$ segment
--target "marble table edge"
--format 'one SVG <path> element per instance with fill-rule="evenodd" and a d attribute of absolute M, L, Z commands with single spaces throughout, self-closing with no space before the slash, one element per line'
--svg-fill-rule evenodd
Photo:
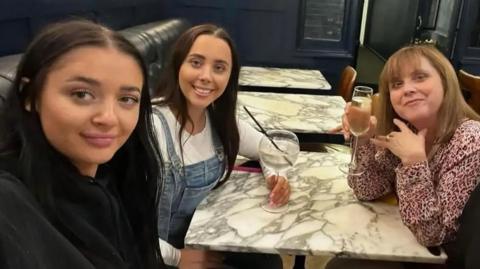
<path fill-rule="evenodd" d="M 228 251 L 250 253 L 263 253 L 274 254 L 289 255 L 312 256 L 338 257 L 347 258 L 355 258 L 369 260 L 383 260 L 387 261 L 410 262 L 424 263 L 441 264 L 445 262 L 447 258 L 447 256 L 443 250 L 440 256 L 423 257 L 402 255 L 380 254 L 365 254 L 348 251 L 342 251 L 338 252 L 325 250 L 316 250 L 314 251 L 285 248 L 275 248 L 273 252 L 271 248 L 247 247 L 243 246 L 223 244 L 222 246 L 214 246 L 197 243 L 189 244 L 186 242 L 186 247 L 194 249 L 198 249 L 218 251 Z"/>

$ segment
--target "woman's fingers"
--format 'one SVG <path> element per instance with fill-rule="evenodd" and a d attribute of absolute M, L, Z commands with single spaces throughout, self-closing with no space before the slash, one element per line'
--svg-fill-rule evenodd
<path fill-rule="evenodd" d="M 375 130 L 378 122 L 376 117 L 374 116 L 370 116 L 370 130 Z"/>
<path fill-rule="evenodd" d="M 329 130 L 329 133 L 333 133 L 334 135 L 334 133 L 338 133 L 342 132 L 343 128 L 342 125 L 340 125 L 334 128 Z"/>
<path fill-rule="evenodd" d="M 374 138 L 371 138 L 370 141 L 376 146 L 378 146 L 384 148 L 388 148 L 389 137 L 385 136 L 378 136 Z"/>
<path fill-rule="evenodd" d="M 399 131 L 406 131 L 411 132 L 410 128 L 402 121 L 398 119 L 393 119 L 393 123 L 401 130 Z"/>
<path fill-rule="evenodd" d="M 344 111 L 344 115 L 342 117 L 342 126 L 345 133 L 348 134 L 350 132 L 349 129 L 348 119 L 348 115 L 350 112 L 350 108 L 351 104 L 352 103 L 348 102 L 345 107 Z"/>
<path fill-rule="evenodd" d="M 271 190 L 275 187 L 277 180 L 277 176 L 275 175 L 271 175 L 266 178 L 266 181 L 267 187 L 270 191 Z"/>
<path fill-rule="evenodd" d="M 270 202 L 271 202 L 275 205 L 280 206 L 288 202 L 290 193 L 290 186 L 288 181 L 285 177 L 279 176 L 278 176 L 274 187 L 270 194 Z"/>

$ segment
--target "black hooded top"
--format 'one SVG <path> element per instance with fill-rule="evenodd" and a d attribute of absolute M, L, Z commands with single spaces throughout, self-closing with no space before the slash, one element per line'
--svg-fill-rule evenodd
<path fill-rule="evenodd" d="M 3 162 L 0 171 L 0 269 L 16 269 L 45 268 L 52 269 L 61 268 L 74 269 L 81 268 L 124 269 L 143 268 L 137 243 L 134 238 L 126 213 L 112 180 L 107 176 L 96 178 L 85 177 L 78 174 L 72 175 L 66 183 L 74 185 L 66 188 L 57 185 L 54 197 L 60 224 L 52 224 L 35 198 L 22 181 L 15 176 L 15 171 L 12 166 L 5 169 L 5 162 Z"/>

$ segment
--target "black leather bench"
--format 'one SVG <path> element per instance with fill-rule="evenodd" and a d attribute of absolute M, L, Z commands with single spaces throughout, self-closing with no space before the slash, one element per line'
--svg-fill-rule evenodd
<path fill-rule="evenodd" d="M 2 105 L 6 97 L 7 93 L 10 88 L 15 76 L 16 68 L 21 57 L 21 54 L 17 54 L 15 55 L 11 55 L 3 57 L 0 57 L 0 105 Z"/>
<path fill-rule="evenodd" d="M 170 19 L 159 21 L 127 28 L 119 31 L 125 37 L 139 50 L 143 57 L 148 73 L 149 79 L 150 93 L 157 86 L 159 76 L 164 65 L 171 46 L 181 33 L 190 27 L 189 22 L 183 19 Z M 14 79 L 16 68 L 21 57 L 21 53 L 2 57 L 0 57 L 0 106 L 3 103 Z"/>
<path fill-rule="evenodd" d="M 181 33 L 187 30 L 191 26 L 185 19 L 170 19 L 168 20 L 150 23 L 132 27 L 119 31 L 126 38 L 140 51 L 144 58 L 149 77 L 150 94 L 156 88 L 161 71 L 167 59 L 171 46 Z"/>

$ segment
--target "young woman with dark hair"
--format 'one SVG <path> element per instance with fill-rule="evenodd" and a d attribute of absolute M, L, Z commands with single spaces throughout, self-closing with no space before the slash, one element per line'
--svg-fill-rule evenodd
<path fill-rule="evenodd" d="M 227 265 L 231 268 L 283 268 L 278 255 L 218 253 L 205 251 L 182 249 L 184 245 L 184 238 L 196 207 L 208 193 L 213 188 L 226 180 L 231 173 L 237 154 L 258 160 L 258 146 L 262 135 L 245 122 L 236 120 L 236 106 L 239 72 L 240 68 L 237 54 L 231 38 L 225 30 L 215 25 L 205 24 L 193 27 L 182 34 L 174 45 L 171 57 L 162 78 L 158 93 L 158 106 L 154 106 L 154 123 L 161 152 L 165 162 L 165 183 L 159 205 L 159 234 L 162 254 L 166 264 L 183 268 L 223 268 Z M 290 190 L 288 182 L 284 177 L 267 176 L 267 186 L 272 190 L 270 195 L 272 203 L 280 206 L 288 202 Z"/>
<path fill-rule="evenodd" d="M 27 49 L 18 67 L 15 80 L 0 113 L 0 268 L 146 268 L 157 269 L 163 267 L 156 235 L 157 201 L 160 178 L 159 163 L 160 157 L 151 122 L 151 105 L 146 83 L 146 74 L 140 55 L 132 45 L 120 35 L 102 26 L 86 21 L 70 21 L 51 25 L 40 32 Z"/>

